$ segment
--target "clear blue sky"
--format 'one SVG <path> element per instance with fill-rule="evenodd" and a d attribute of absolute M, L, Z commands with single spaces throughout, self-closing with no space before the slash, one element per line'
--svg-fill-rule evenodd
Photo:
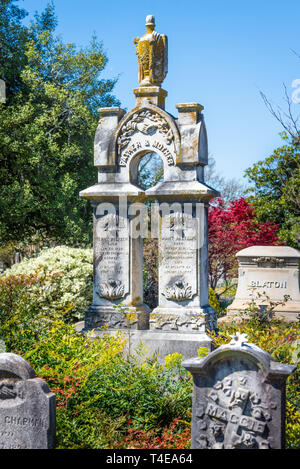
<path fill-rule="evenodd" d="M 133 88 L 137 87 L 137 59 L 133 42 L 133 37 L 143 35 L 145 30 L 145 15 L 155 14 L 157 31 L 168 35 L 169 53 L 169 71 L 162 87 L 168 91 L 166 110 L 176 116 L 176 103 L 189 102 L 198 102 L 203 105 L 208 133 L 210 153 L 215 157 L 218 171 L 227 178 L 234 177 L 243 180 L 244 169 L 267 156 L 282 142 L 278 134 L 282 127 L 268 112 L 259 94 L 261 89 L 274 104 L 284 106 L 284 82 L 291 96 L 292 92 L 291 82 L 300 77 L 300 61 L 290 49 L 300 52 L 300 0 L 218 0 L 212 1 L 189 0 L 182 1 L 172 0 L 132 1 L 113 0 L 54 0 L 58 21 L 57 31 L 65 42 L 73 42 L 80 46 L 87 45 L 93 33 L 102 40 L 109 60 L 104 77 L 120 77 L 114 92 L 124 108 L 131 109 L 134 105 Z M 19 4 L 32 15 L 36 11 L 41 11 L 47 5 L 47 0 L 20 0 Z M 300 104 L 293 104 L 294 113 L 300 113 Z"/>

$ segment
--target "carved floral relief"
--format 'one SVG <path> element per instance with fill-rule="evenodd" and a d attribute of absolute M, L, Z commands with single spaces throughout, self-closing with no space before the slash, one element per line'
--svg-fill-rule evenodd
<path fill-rule="evenodd" d="M 166 119 L 165 119 L 159 114 L 151 110 L 147 109 L 143 109 L 134 113 L 130 120 L 123 124 L 119 132 L 117 142 L 119 153 L 127 147 L 131 140 L 132 135 L 136 133 L 136 132 L 140 132 L 145 135 L 153 135 L 156 133 L 161 134 L 164 138 L 167 145 L 170 145 L 174 139 L 173 133 Z"/>

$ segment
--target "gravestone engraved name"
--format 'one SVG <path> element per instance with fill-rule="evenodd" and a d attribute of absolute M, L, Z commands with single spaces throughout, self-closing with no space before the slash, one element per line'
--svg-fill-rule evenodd
<path fill-rule="evenodd" d="M 293 248 L 286 246 L 252 246 L 239 251 L 236 255 L 239 264 L 238 277 L 238 286 L 234 301 L 227 309 L 228 313 L 225 317 L 221 318 L 219 322 L 225 322 L 238 319 L 249 306 L 252 302 L 257 305 L 263 305 L 267 306 L 274 303 L 273 313 L 276 317 L 280 318 L 288 322 L 297 320 L 297 317 L 300 312 L 299 266 L 300 252 Z"/>
<path fill-rule="evenodd" d="M 296 366 L 278 363 L 269 354 L 253 344 L 248 343 L 246 334 L 237 333 L 229 344 L 221 346 L 204 358 L 197 358 L 186 360 L 181 364 L 192 373 L 194 382 L 191 447 L 195 449 L 283 449 L 285 445 L 285 383 L 288 376 L 295 370 Z"/>
<path fill-rule="evenodd" d="M 161 260 L 159 267 L 159 276 L 161 284 L 161 294 L 168 299 L 181 302 L 185 300 L 190 300 L 197 292 L 197 252 L 198 244 L 196 228 L 193 224 L 194 220 L 186 214 L 183 216 L 175 212 L 174 214 L 164 217 L 162 221 L 162 231 L 159 257 Z"/>
<path fill-rule="evenodd" d="M 97 220 L 96 231 L 96 240 L 95 247 L 96 283 L 98 287 L 97 293 L 100 297 L 110 299 L 119 299 L 125 296 L 129 289 L 129 243 L 128 220 L 113 214 L 107 214 Z"/>
<path fill-rule="evenodd" d="M 50 449 L 55 447 L 55 396 L 48 387 L 45 381 L 35 376 L 35 372 L 27 362 L 21 357 L 12 353 L 0 353 L 0 449 Z"/>

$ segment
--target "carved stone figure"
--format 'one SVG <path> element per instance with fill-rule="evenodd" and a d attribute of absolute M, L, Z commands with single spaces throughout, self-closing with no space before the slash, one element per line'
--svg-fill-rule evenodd
<path fill-rule="evenodd" d="M 99 295 L 104 298 L 113 299 L 111 300 L 123 298 L 124 294 L 124 285 L 119 281 L 115 281 L 113 278 L 108 281 L 100 284 L 99 287 L 100 292 Z"/>
<path fill-rule="evenodd" d="M 178 302 L 187 300 L 192 298 L 193 297 L 192 288 L 191 286 L 182 280 L 177 280 L 179 281 L 174 282 L 174 284 L 166 289 L 166 297 L 173 300 Z"/>
<path fill-rule="evenodd" d="M 133 41 L 136 47 L 136 52 L 138 56 L 139 72 L 138 79 L 140 86 L 160 86 L 164 79 L 167 73 L 168 64 L 167 49 L 167 36 L 158 33 L 154 30 L 155 26 L 155 21 L 154 16 L 148 15 L 146 18 L 146 34 L 140 38 L 136 37 Z"/>

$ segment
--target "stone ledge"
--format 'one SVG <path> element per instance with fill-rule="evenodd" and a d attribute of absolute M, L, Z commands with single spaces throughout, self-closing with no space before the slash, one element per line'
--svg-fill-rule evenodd
<path fill-rule="evenodd" d="M 128 340 L 130 340 L 130 346 L 131 352 L 142 343 L 144 344 L 147 350 L 146 357 L 150 356 L 157 352 L 159 361 L 163 361 L 168 354 L 179 353 L 186 359 L 194 357 L 198 355 L 198 349 L 201 347 L 207 347 L 210 352 L 212 348 L 212 339 L 205 333 L 185 333 L 166 331 L 157 332 L 149 330 L 132 330 L 128 331 L 124 330 L 88 330 L 84 329 L 84 321 L 75 324 L 76 330 L 79 332 L 87 334 L 91 337 L 100 337 L 105 334 L 113 335 L 122 332 L 127 338 L 127 343 L 125 348 L 125 352 L 128 352 L 129 346 Z"/>

